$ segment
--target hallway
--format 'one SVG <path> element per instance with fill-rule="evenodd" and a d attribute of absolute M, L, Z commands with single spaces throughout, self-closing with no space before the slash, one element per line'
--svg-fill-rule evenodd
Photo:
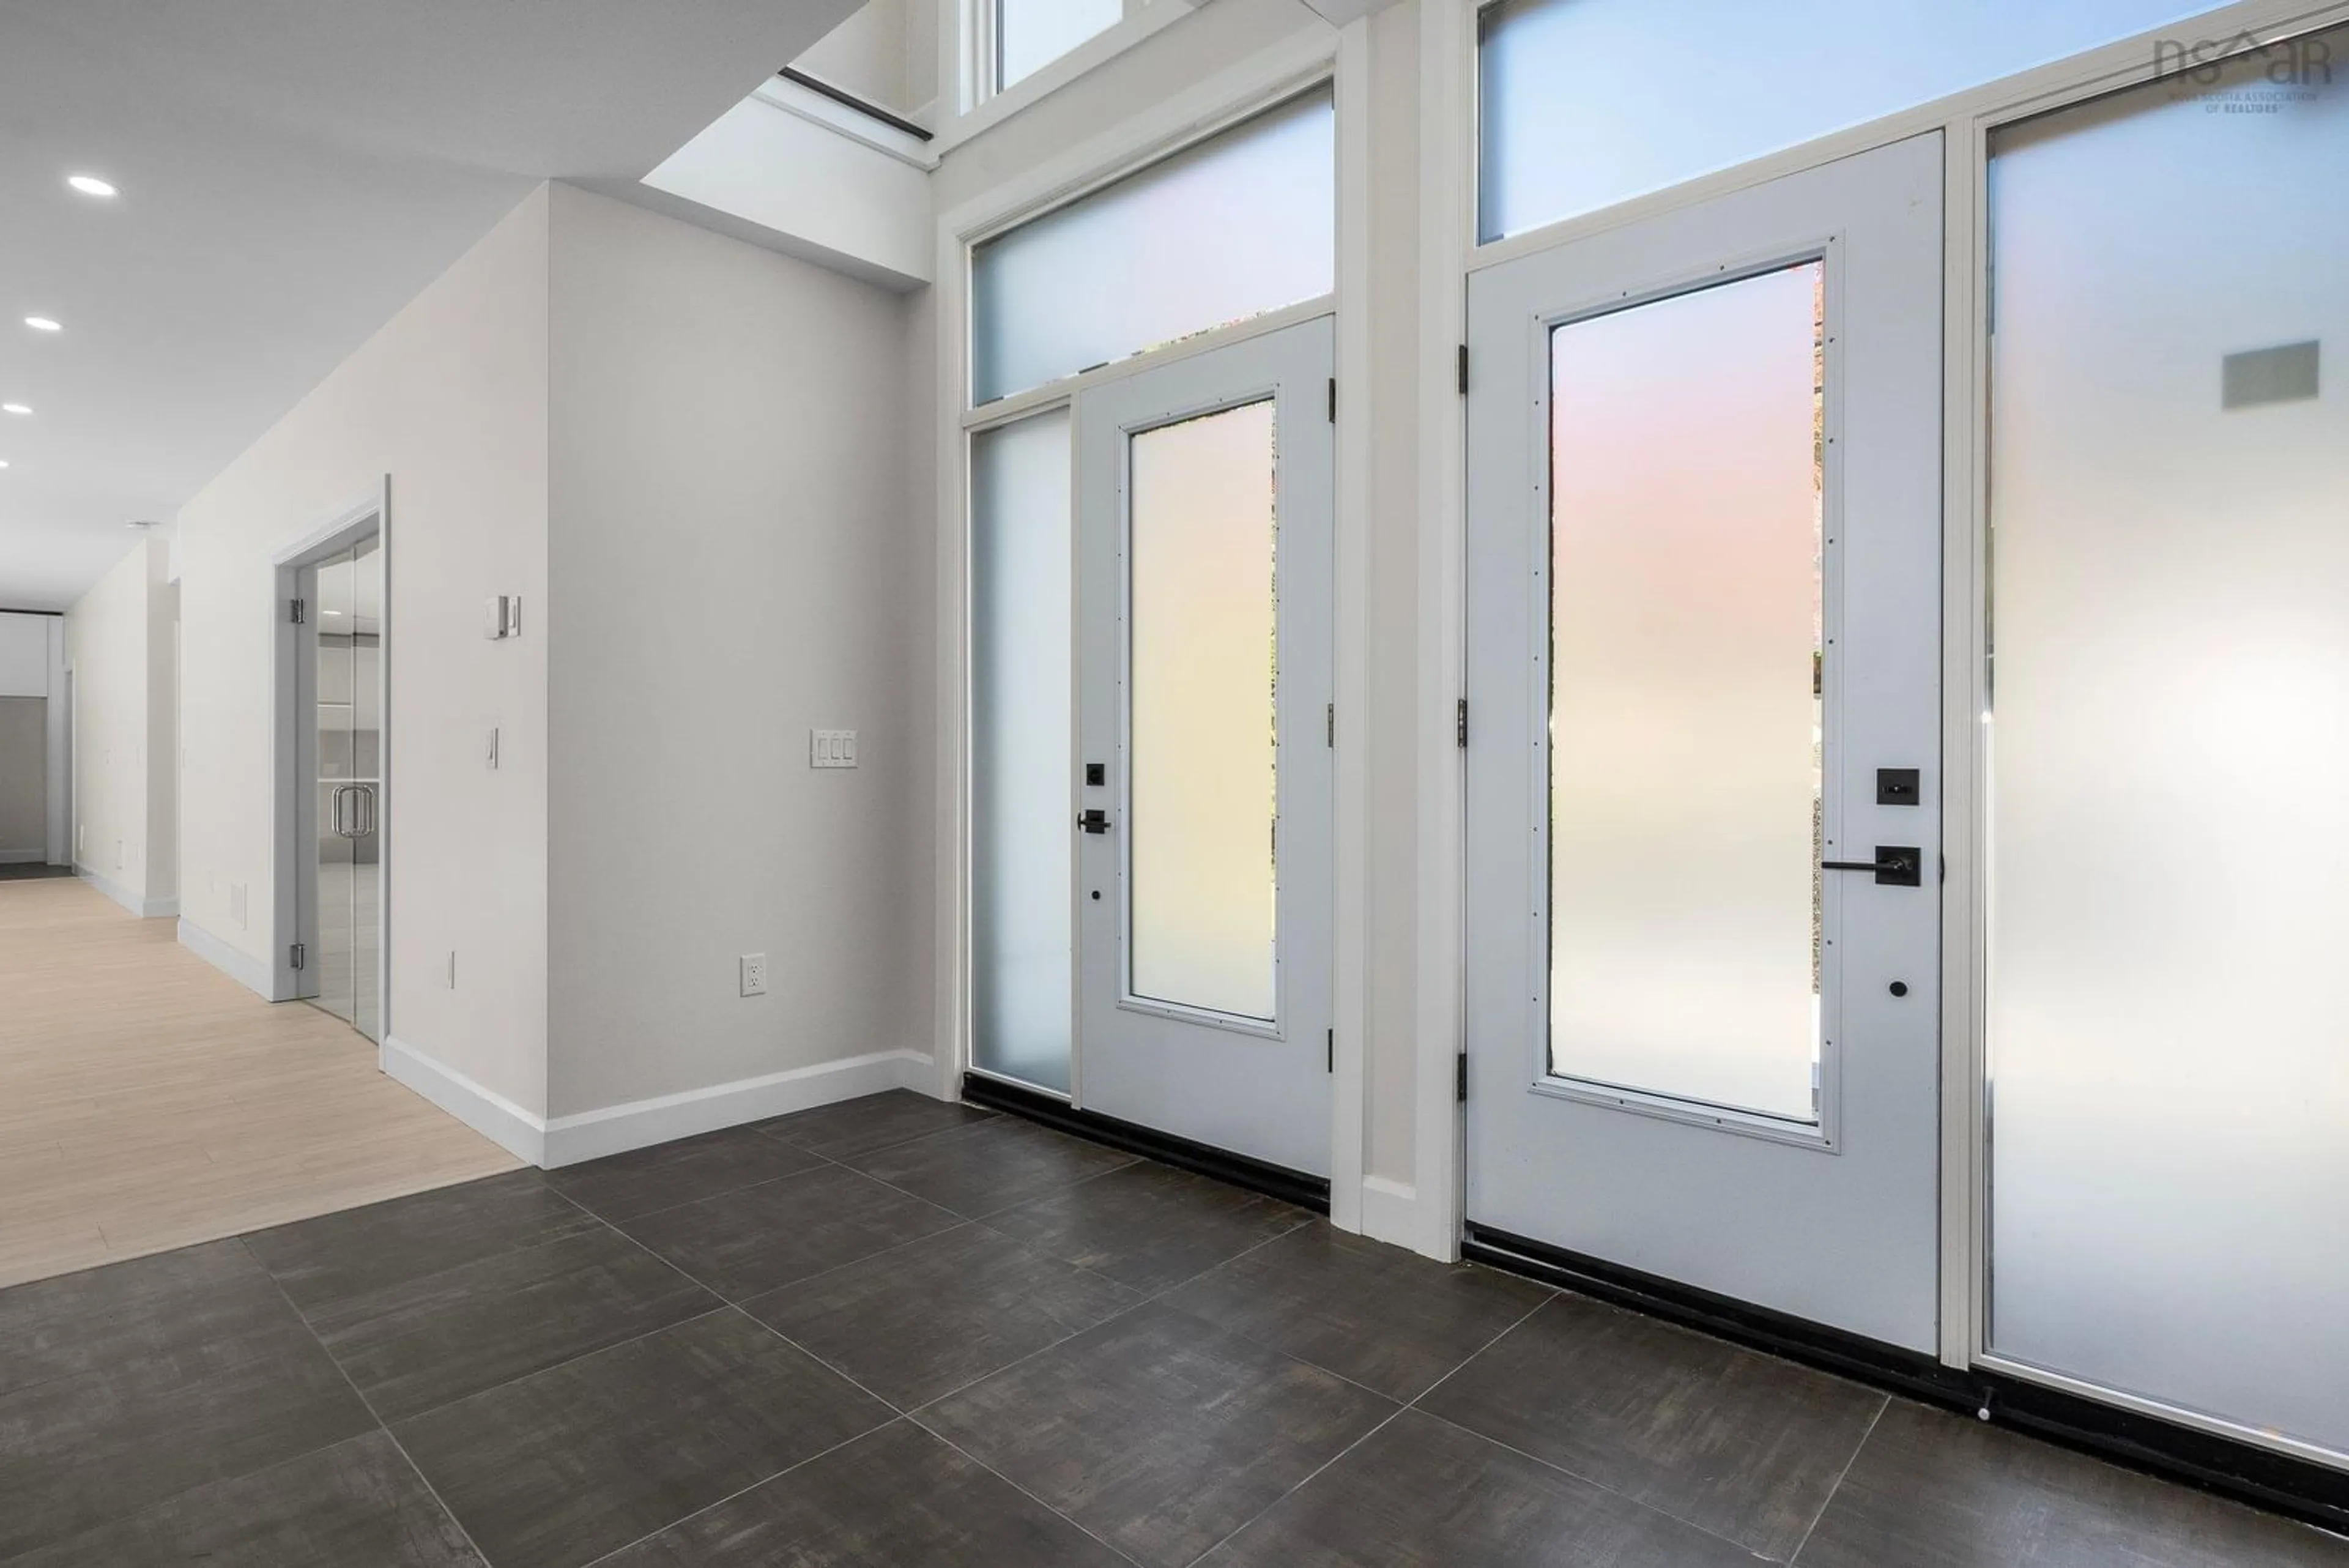
<path fill-rule="evenodd" d="M 266 1003 L 177 944 L 171 919 L 136 919 L 78 878 L 0 881 L 0 1286 L 105 1263 L 509 1170 L 514 1158 L 378 1072 L 373 1046 L 334 1019 L 305 1005 Z"/>

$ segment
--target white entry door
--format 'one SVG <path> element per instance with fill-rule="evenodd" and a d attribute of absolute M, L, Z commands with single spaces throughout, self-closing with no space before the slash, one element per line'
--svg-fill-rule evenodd
<path fill-rule="evenodd" d="M 1936 1347 L 1942 150 L 1930 135 L 1649 218 L 1477 273 L 1470 281 L 1467 1220 L 1476 1240 L 1661 1281 L 1920 1353 Z"/>
<path fill-rule="evenodd" d="M 1314 1178 L 1329 1175 L 1333 863 L 1333 429 L 1329 417 L 1333 333 L 1326 317 L 1179 360 L 1084 392 L 1076 404 L 1079 628 L 1078 1040 L 1072 1098 L 1083 1109 Z"/>

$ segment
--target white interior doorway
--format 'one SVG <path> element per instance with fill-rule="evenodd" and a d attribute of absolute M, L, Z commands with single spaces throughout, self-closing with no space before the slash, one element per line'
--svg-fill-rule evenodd
<path fill-rule="evenodd" d="M 389 660 L 388 483 L 374 493 L 347 506 L 277 555 L 272 612 L 276 620 L 274 785 L 276 950 L 274 1000 L 308 1000 L 379 1044 L 388 1032 L 388 993 Z"/>

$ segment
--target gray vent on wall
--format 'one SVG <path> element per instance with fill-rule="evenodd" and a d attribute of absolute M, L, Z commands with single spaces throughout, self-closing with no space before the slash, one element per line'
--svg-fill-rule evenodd
<path fill-rule="evenodd" d="M 2319 341 L 2311 341 L 2230 354 L 2222 361 L 2222 409 L 2232 410 L 2315 399 L 2319 393 Z"/>

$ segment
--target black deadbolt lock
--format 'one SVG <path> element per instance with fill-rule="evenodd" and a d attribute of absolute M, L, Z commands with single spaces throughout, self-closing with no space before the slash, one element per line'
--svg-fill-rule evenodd
<path fill-rule="evenodd" d="M 1084 764 L 1084 782 L 1087 786 L 1095 787 L 1106 786 L 1106 764 L 1100 763 L 1089 763 Z"/>
<path fill-rule="evenodd" d="M 1878 768 L 1877 772 L 1877 805 L 1915 806 L 1920 804 L 1920 774 L 1917 768 Z"/>

